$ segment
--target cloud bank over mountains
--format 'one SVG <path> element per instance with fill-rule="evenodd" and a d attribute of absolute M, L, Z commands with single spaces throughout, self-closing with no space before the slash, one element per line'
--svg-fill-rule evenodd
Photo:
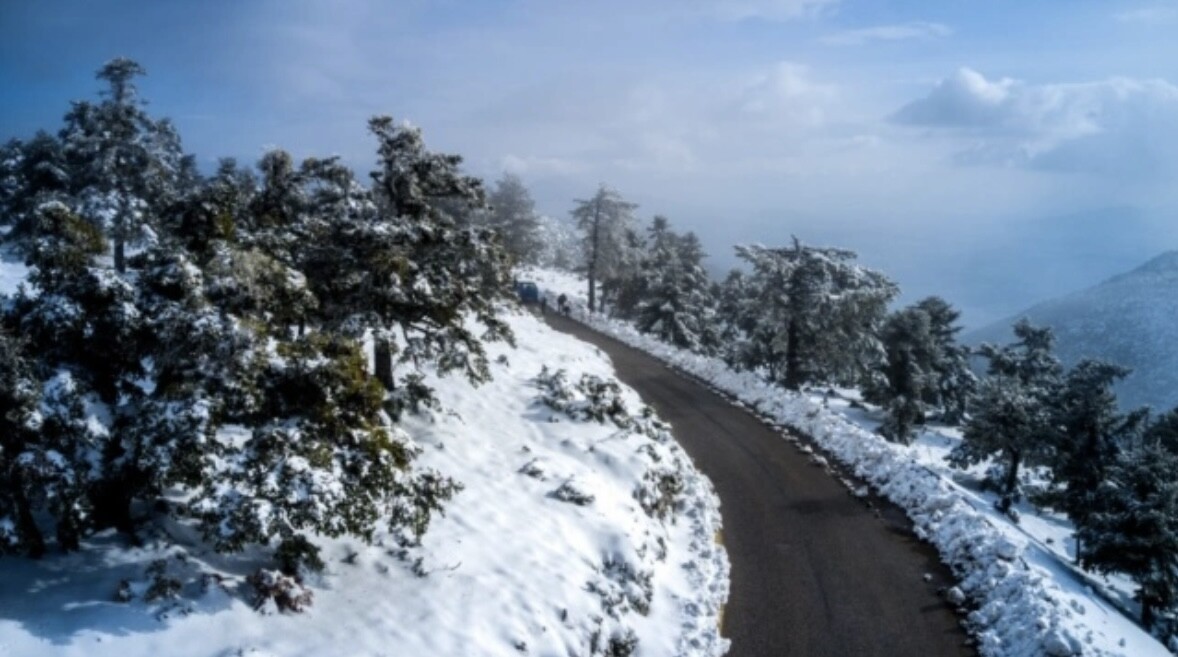
<path fill-rule="evenodd" d="M 896 124 L 942 130 L 959 137 L 968 137 L 972 143 L 956 155 L 961 163 L 1010 165 L 1065 172 L 1099 173 L 1117 177 L 1171 176 L 1178 167 L 1178 87 L 1165 80 L 1120 78 L 1080 83 L 1029 84 L 1009 78 L 989 79 L 975 70 L 963 68 L 938 83 L 927 95 L 905 105 L 889 117 Z"/>

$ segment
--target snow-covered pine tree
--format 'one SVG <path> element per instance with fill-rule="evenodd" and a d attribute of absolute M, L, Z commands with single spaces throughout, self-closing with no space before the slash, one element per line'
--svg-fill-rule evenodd
<path fill-rule="evenodd" d="M 260 378 L 261 410 L 247 435 L 221 445 L 224 457 L 209 466 L 204 482 L 187 508 L 198 517 L 206 537 L 220 550 L 235 551 L 251 544 L 269 545 L 279 552 L 300 554 L 290 569 L 317 564 L 317 550 L 306 541 L 306 534 L 349 535 L 370 541 L 382 521 L 403 540 L 417 540 L 425 530 L 430 516 L 459 488 L 454 482 L 431 471 L 413 471 L 407 467 L 418 451 L 406 434 L 390 424 L 382 408 L 384 390 L 369 374 L 359 343 L 338 334 L 318 332 L 292 340 L 279 342 L 264 360 Z"/>
<path fill-rule="evenodd" d="M 137 351 L 141 318 L 134 303 L 134 288 L 111 270 L 96 263 L 95 258 L 107 248 L 107 243 L 98 229 L 73 213 L 62 203 L 51 201 L 41 205 L 36 214 L 36 225 L 30 237 L 28 264 L 33 268 L 28 279 L 34 288 L 19 292 L 11 308 L 22 335 L 27 337 L 47 362 L 63 364 L 74 369 L 105 402 L 114 403 L 125 377 L 141 374 L 142 368 Z"/>
<path fill-rule="evenodd" d="M 0 553 L 22 553 L 35 558 L 45 553 L 45 542 L 35 518 L 36 506 L 32 498 L 36 493 L 35 487 L 39 482 L 30 481 L 28 470 L 29 448 L 38 442 L 40 394 L 40 382 L 35 375 L 33 361 L 27 356 L 25 344 L 0 326 L 0 419 Z"/>
<path fill-rule="evenodd" d="M 37 369 L 47 378 L 42 381 L 40 423 L 33 437 L 15 457 L 25 470 L 26 499 L 52 518 L 61 548 L 77 549 L 79 537 L 94 528 L 116 524 L 105 496 L 105 462 L 112 454 L 113 437 L 110 428 L 85 421 L 84 405 L 100 409 L 116 403 L 120 396 L 131 391 L 126 383 L 144 373 L 138 349 L 142 319 L 134 303 L 134 289 L 111 270 L 95 264 L 95 256 L 106 251 L 106 242 L 97 228 L 54 200 L 40 206 L 29 240 L 30 289 L 22 288 L 5 311 L 4 323 L 28 340 L 28 352 L 37 354 Z"/>
<path fill-rule="evenodd" d="M 1050 327 L 1035 327 L 1023 318 L 1013 326 L 1016 342 L 1002 346 L 983 344 L 978 351 L 989 360 L 989 370 L 971 404 L 971 415 L 963 426 L 963 440 L 946 458 L 953 467 L 964 468 L 995 456 L 1002 460 L 1002 470 L 993 482 L 1001 496 L 999 507 L 1005 511 L 1020 497 L 1018 473 L 1021 466 L 1030 463 L 1042 463 L 1049 453 L 1056 436 L 1054 405 L 1061 385 L 1062 366 L 1053 353 L 1054 337 Z"/>
<path fill-rule="evenodd" d="M 571 214 L 582 234 L 583 253 L 587 269 L 589 311 L 598 312 L 604 309 L 606 300 L 605 287 L 616 286 L 634 272 L 640 258 L 634 226 L 635 222 L 633 214 L 638 205 L 627 201 L 616 191 L 602 184 L 592 198 L 575 200 L 576 205 Z M 600 302 L 598 296 L 598 284 L 603 287 Z"/>
<path fill-rule="evenodd" d="M 736 247 L 737 254 L 754 268 L 746 288 L 751 294 L 745 305 L 746 351 L 735 360 L 753 368 L 763 367 L 771 380 L 793 390 L 812 382 L 858 383 L 864 379 L 883 353 L 876 334 L 886 315 L 886 305 L 898 292 L 898 287 L 881 273 L 853 263 L 855 253 L 843 249 L 805 246 L 795 238 L 792 247 L 775 248 L 753 245 Z"/>
<path fill-rule="evenodd" d="M 160 214 L 176 197 L 176 178 L 182 168 L 183 155 L 176 131 L 168 121 L 156 121 L 145 113 L 133 79 L 146 73 L 133 59 L 117 58 L 106 63 L 97 73 L 98 78 L 107 82 L 106 98 L 101 103 L 76 102 L 68 113 L 61 137 L 71 172 L 72 191 L 79 200 L 81 214 L 108 233 L 112 243 L 115 269 L 122 274 L 125 270 L 125 252 L 127 245 L 151 240 L 158 228 L 155 224 Z"/>
<path fill-rule="evenodd" d="M 187 188 L 181 198 L 168 210 L 163 219 L 166 237 L 190 253 L 201 262 L 211 254 L 214 246 L 226 241 L 237 241 L 238 223 L 250 221 L 247 215 L 251 201 L 256 191 L 255 181 L 249 171 L 240 169 L 233 158 L 222 158 L 214 175 L 206 180 L 194 180 L 195 186 Z"/>
<path fill-rule="evenodd" d="M 297 251 L 305 247 L 313 236 L 307 234 L 305 220 L 309 202 L 305 188 L 302 172 L 296 168 L 290 154 L 281 149 L 273 149 L 263 155 L 256 166 L 261 174 L 261 185 L 257 193 L 250 201 L 248 212 L 243 213 L 242 221 L 238 223 L 239 240 L 286 265 L 295 265 L 299 259 Z"/>
<path fill-rule="evenodd" d="M 538 249 L 536 255 L 536 265 L 570 271 L 584 271 L 581 245 L 576 228 L 571 221 L 554 218 L 546 215 L 539 215 L 537 221 Z"/>
<path fill-rule="evenodd" d="M 69 196 L 70 178 L 61 142 L 54 136 L 42 130 L 37 132 L 34 137 L 26 142 L 12 141 L 7 144 L 5 158 L 4 200 L 0 210 L 5 216 L 0 224 L 12 227 L 3 240 L 27 247 L 27 238 L 35 230 L 38 208 L 51 200 L 72 205 L 73 201 Z"/>
<path fill-rule="evenodd" d="M 1156 417 L 1150 422 L 1144 432 L 1142 443 L 1149 445 L 1159 445 L 1178 455 L 1178 407 Z"/>
<path fill-rule="evenodd" d="M 976 379 L 969 367 L 967 349 L 955 343 L 955 333 L 960 330 L 955 324 L 959 313 L 939 297 L 930 297 L 888 316 L 880 335 L 887 356 L 877 369 L 877 376 L 863 389 L 868 400 L 886 406 L 890 416 L 880 428 L 881 434 L 900 442 L 909 443 L 913 427 L 924 422 L 928 414 L 939 410 L 943 418 L 955 419 L 964 416 L 966 400 L 976 387 Z"/>
<path fill-rule="evenodd" d="M 950 423 L 958 423 L 965 418 L 969 401 L 978 385 L 978 379 L 970 365 L 971 349 L 956 342 L 956 336 L 962 329 L 957 323 L 961 313 L 941 297 L 931 296 L 920 301 L 915 305 L 929 316 L 931 324 L 931 336 L 937 348 L 931 369 L 936 373 L 937 402 L 941 420 Z"/>
<path fill-rule="evenodd" d="M 1112 386 L 1129 374 L 1131 370 L 1104 361 L 1085 359 L 1069 370 L 1054 404 L 1054 425 L 1058 431 L 1050 461 L 1052 489 L 1045 497 L 1047 502 L 1066 513 L 1077 527 L 1083 526 L 1094 507 L 1094 496 L 1122 449 L 1129 446 L 1139 433 L 1149 412 L 1144 409 L 1127 414 L 1120 413 Z M 1084 546 L 1077 545 L 1077 561 L 1084 563 Z"/>
<path fill-rule="evenodd" d="M 1124 573 L 1139 586 L 1135 596 L 1140 603 L 1142 624 L 1149 628 L 1153 626 L 1158 611 L 1172 609 L 1178 600 L 1178 465 L 1178 456 L 1160 445 L 1148 444 L 1120 455 L 1108 468 L 1107 475 L 1092 495 L 1090 509 L 1077 533 L 1080 543 L 1086 547 L 1082 556 L 1084 565 L 1102 573 Z"/>
<path fill-rule="evenodd" d="M 343 274 L 350 283 L 348 298 L 356 325 L 373 330 L 377 378 L 391 391 L 395 386 L 392 358 L 396 351 L 399 362 L 416 365 L 431 362 L 443 373 L 459 370 L 475 384 L 490 377 L 483 340 L 512 339 L 509 327 L 497 316 L 496 303 L 509 295 L 510 269 L 508 258 L 488 228 L 461 226 L 434 201 L 445 199 L 447 206 L 480 209 L 485 201 L 480 181 L 460 173 L 461 157 L 426 151 L 419 128 L 395 124 L 390 116 L 371 118 L 369 128 L 378 141 L 378 169 L 371 174 L 377 213 L 375 221 L 355 221 L 339 227 L 348 259 Z M 467 325 L 468 317 L 482 326 L 481 336 Z M 421 386 L 408 389 L 425 392 Z"/>
<path fill-rule="evenodd" d="M 518 176 L 508 173 L 498 180 L 487 198 L 489 208 L 478 215 L 481 221 L 496 231 L 504 247 L 517 264 L 537 264 L 539 252 L 541 248 L 539 232 L 539 217 L 535 210 L 534 202 L 528 190 Z"/>
<path fill-rule="evenodd" d="M 20 140 L 12 139 L 0 146 L 0 240 L 3 240 L 16 221 L 15 202 L 23 186 L 21 166 L 24 157 Z"/>
<path fill-rule="evenodd" d="M 864 389 L 865 399 L 883 406 L 888 416 L 879 428 L 879 432 L 890 440 L 906 444 L 910 443 L 914 428 L 924 423 L 936 390 L 932 366 L 936 354 L 931 332 L 931 321 L 928 314 L 914 307 L 909 307 L 890 315 L 884 325 L 880 335 L 887 358 L 877 367 L 877 374 Z"/>
<path fill-rule="evenodd" d="M 640 276 L 644 282 L 642 295 L 637 304 L 636 323 L 638 330 L 656 335 L 660 340 L 697 352 L 709 352 L 719 343 L 714 328 L 710 282 L 702 266 L 703 252 L 697 237 L 692 233 L 681 236 L 670 230 L 666 217 L 656 216 L 648 232 L 648 250 L 642 266 Z"/>

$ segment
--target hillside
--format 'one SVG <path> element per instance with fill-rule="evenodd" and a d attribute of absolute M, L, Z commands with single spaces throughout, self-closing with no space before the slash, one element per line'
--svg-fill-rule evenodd
<path fill-rule="evenodd" d="M 1149 404 L 1157 410 L 1166 410 L 1178 404 L 1178 322 L 1178 251 L 1169 251 L 1158 256 L 1134 270 L 1114 277 L 1096 286 L 1033 306 L 1011 317 L 964 335 L 961 341 L 974 345 L 984 342 L 1008 342 L 1012 336 L 1010 327 L 1018 318 L 1026 317 L 1034 323 L 1051 325 L 1057 336 L 1057 353 L 1067 366 L 1087 357 L 1103 358 L 1132 368 L 1134 372 L 1117 387 L 1123 408 Z"/>

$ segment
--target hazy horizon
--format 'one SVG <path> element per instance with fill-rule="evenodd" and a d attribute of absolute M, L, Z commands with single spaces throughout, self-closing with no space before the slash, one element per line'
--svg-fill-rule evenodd
<path fill-rule="evenodd" d="M 454 2 L 161 3 L 69 1 L 8 6 L 0 19 L 0 116 L 9 137 L 28 138 L 38 127 L 56 131 L 70 100 L 96 97 L 95 69 L 114 56 L 132 56 L 149 71 L 140 88 L 153 115 L 171 117 L 204 168 L 223 155 L 253 164 L 267 147 L 279 146 L 299 156 L 339 154 L 363 176 L 373 159 L 364 121 L 377 113 L 420 124 L 432 149 L 464 155 L 468 171 L 492 182 L 506 171 L 520 174 L 545 214 L 562 217 L 603 181 L 637 203 L 644 225 L 656 213 L 701 236 L 717 272 L 731 267 L 733 243 L 784 243 L 791 237 L 855 249 L 864 263 L 884 270 L 903 286 L 906 301 L 937 293 L 960 307 L 970 327 L 999 319 L 1041 300 L 1093 285 L 1178 245 L 1178 189 L 1172 182 L 1178 167 L 1178 3 L 1077 1 L 958 3 L 774 0 L 554 3 L 537 0 Z"/>

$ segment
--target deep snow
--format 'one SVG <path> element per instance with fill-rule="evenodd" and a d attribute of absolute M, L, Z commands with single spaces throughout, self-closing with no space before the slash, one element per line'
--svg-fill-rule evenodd
<path fill-rule="evenodd" d="M 677 349 L 636 331 L 630 324 L 585 313 L 586 284 L 582 278 L 559 271 L 540 270 L 527 273 L 553 298 L 563 293 L 573 302 L 575 317 L 700 379 L 754 411 L 775 426 L 792 427 L 811 438 L 816 446 L 909 513 L 919 537 L 933 544 L 958 577 L 958 585 L 945 593 L 951 601 L 960 600 L 982 655 L 989 657 L 1088 655 L 1106 657 L 1162 657 L 1172 653 L 1108 600 L 1110 596 L 1126 602 L 1130 585 L 1122 578 L 1100 578 L 1078 571 L 1066 558 L 1071 527 L 1064 518 L 1049 514 L 1040 515 L 1025 506 L 1019 525 L 994 509 L 994 497 L 976 488 L 977 473 L 950 470 L 943 457 L 961 437 L 953 431 L 927 431 L 911 447 L 890 443 L 874 432 L 880 416 L 848 407 L 846 391 L 813 391 L 799 395 L 767 384 L 754 373 L 733 371 L 721 361 Z M 791 440 L 804 452 L 813 448 L 783 431 L 783 439 Z"/>
<path fill-rule="evenodd" d="M 110 533 L 91 538 L 82 552 L 36 560 L 0 558 L 0 656 L 151 657 L 431 655 L 598 655 L 611 642 L 637 637 L 640 656 L 720 656 L 729 643 L 719 636 L 719 616 L 728 591 L 728 562 L 718 538 L 721 528 L 718 501 L 709 483 L 654 417 L 640 421 L 645 433 L 610 422 L 583 421 L 545 403 L 537 378 L 543 368 L 566 371 L 570 409 L 583 402 L 574 384 L 585 374 L 612 379 L 612 366 L 595 348 L 550 330 L 529 313 L 513 311 L 508 318 L 520 347 L 490 344 L 494 381 L 475 389 L 459 377 L 431 378 L 442 407 L 407 419 L 402 425 L 424 451 L 416 463 L 457 479 L 465 487 L 433 522 L 420 547 L 404 550 L 387 540 L 369 546 L 352 539 L 320 539 L 327 571 L 309 581 L 315 602 L 305 614 L 262 614 L 249 608 L 243 578 L 261 563 L 255 554 L 216 555 L 200 544 L 190 529 L 175 523 L 152 527 L 142 548 L 130 548 Z M 646 513 L 642 504 L 660 475 L 676 475 L 683 486 L 673 512 L 664 519 Z M 178 597 L 146 602 L 147 568 L 161 558 L 168 574 L 182 583 Z M 0 262 L 0 293 L 11 293 L 26 273 L 17 263 Z M 640 416 L 643 405 L 635 392 L 621 385 L 620 394 L 630 415 Z M 594 498 L 581 506 L 560 492 L 574 489 Z M 115 601 L 120 587 L 129 602 Z"/>

